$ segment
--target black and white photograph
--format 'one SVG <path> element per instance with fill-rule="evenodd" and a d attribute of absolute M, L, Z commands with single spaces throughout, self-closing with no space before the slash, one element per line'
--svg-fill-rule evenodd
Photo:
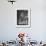
<path fill-rule="evenodd" d="M 28 10 L 17 10 L 17 25 L 28 25 Z"/>
<path fill-rule="evenodd" d="M 28 9 L 17 9 L 17 17 L 16 15 L 17 19 L 16 23 L 17 21 L 16 25 L 17 23 L 17 26 L 22 27 L 26 27 L 27 25 L 27 28 L 30 24 L 30 10 Z"/>

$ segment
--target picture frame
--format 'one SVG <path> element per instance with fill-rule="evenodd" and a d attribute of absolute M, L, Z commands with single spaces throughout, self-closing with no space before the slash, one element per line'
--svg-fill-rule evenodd
<path fill-rule="evenodd" d="M 19 28 L 26 28 L 29 27 L 27 28 L 31 27 L 31 9 L 27 8 L 17 8 L 16 11 L 16 27 Z"/>

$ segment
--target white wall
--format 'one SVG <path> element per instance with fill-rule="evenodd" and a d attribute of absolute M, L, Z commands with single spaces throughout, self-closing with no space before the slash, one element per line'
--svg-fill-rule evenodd
<path fill-rule="evenodd" d="M 19 32 L 23 32 L 30 33 L 31 34 L 31 38 L 34 40 L 40 41 L 41 40 L 46 40 L 46 35 L 45 37 L 46 33 L 46 7 L 45 9 L 46 5 L 45 7 L 46 3 L 45 5 L 46 1 L 44 0 L 17 0 L 16 4 L 15 2 L 13 6 L 11 3 L 7 2 L 7 0 L 0 0 L 0 40 L 12 40 L 10 39 L 14 40 L 17 36 L 17 35 Z M 31 28 L 16 28 L 16 24 L 15 26 L 16 22 L 16 8 L 31 8 Z"/>

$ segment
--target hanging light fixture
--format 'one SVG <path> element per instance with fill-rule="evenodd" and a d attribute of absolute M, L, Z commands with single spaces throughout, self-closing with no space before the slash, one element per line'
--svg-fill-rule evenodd
<path fill-rule="evenodd" d="M 8 0 L 8 2 L 11 2 L 12 4 L 17 1 L 15 0 Z"/>

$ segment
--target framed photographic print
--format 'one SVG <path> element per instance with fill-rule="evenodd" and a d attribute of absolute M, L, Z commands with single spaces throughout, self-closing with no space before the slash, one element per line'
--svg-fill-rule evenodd
<path fill-rule="evenodd" d="M 31 23 L 30 18 L 31 20 L 31 16 L 30 9 L 26 8 L 20 8 L 16 9 L 16 27 L 30 27 L 31 25 L 30 26 Z"/>

